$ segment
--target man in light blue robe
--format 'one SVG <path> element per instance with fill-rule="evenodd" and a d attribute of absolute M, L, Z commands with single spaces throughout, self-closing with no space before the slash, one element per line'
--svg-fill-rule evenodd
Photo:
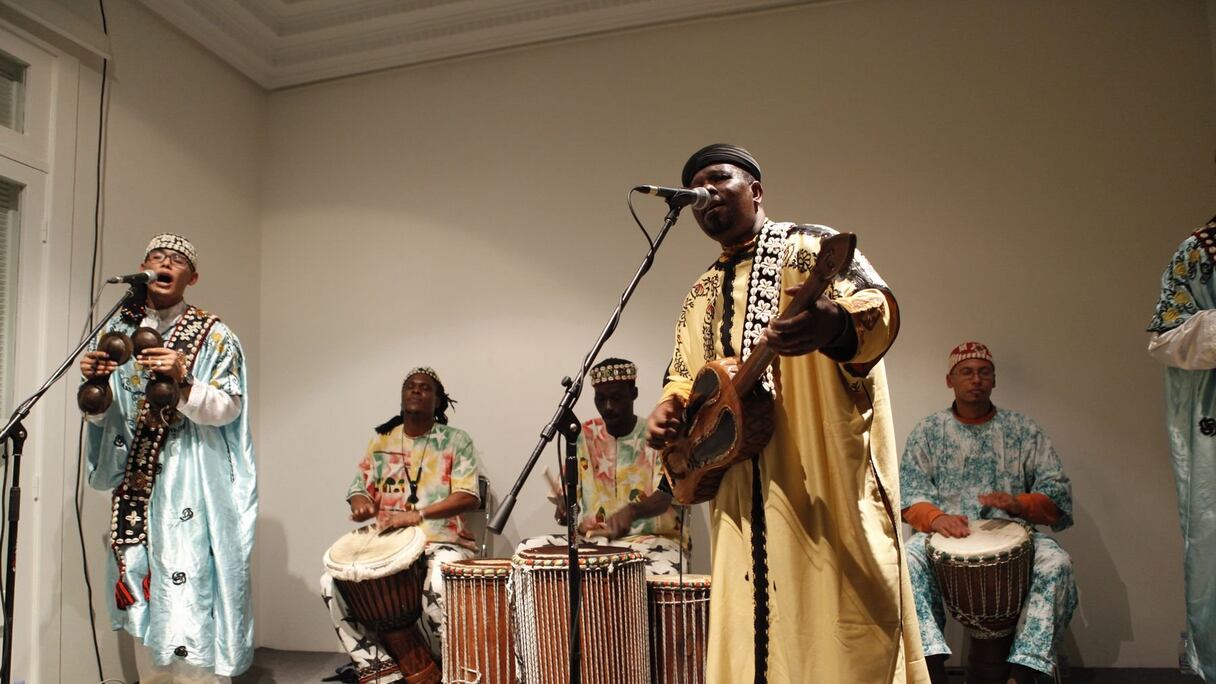
<path fill-rule="evenodd" d="M 88 419 L 88 481 L 94 488 L 114 491 L 107 591 L 112 628 L 128 630 L 142 645 L 136 659 L 152 661 L 141 667 L 141 682 L 225 682 L 249 668 L 253 657 L 253 617 L 250 590 L 250 564 L 257 508 L 256 477 L 249 419 L 245 358 L 236 335 L 213 315 L 184 303 L 184 289 L 198 281 L 197 256 L 193 245 L 180 236 L 163 233 L 149 243 L 141 269 L 155 271 L 157 279 L 125 306 L 106 328 L 130 335 L 139 327 L 150 327 L 164 336 L 163 346 L 150 348 L 119 365 L 102 351 L 89 351 L 79 365 L 86 380 L 109 384 L 113 403 Z M 175 404 L 156 411 L 147 403 L 145 390 L 155 378 L 178 386 L 180 397 Z"/>
<path fill-rule="evenodd" d="M 1216 257 L 1216 217 L 1181 243 L 1163 274 L 1160 298 L 1148 330 L 1152 334 L 1148 353 L 1166 365 L 1166 411 L 1168 435 L 1175 474 L 1183 539 L 1185 589 L 1188 635 L 1185 652 L 1191 668 L 1209 682 L 1216 682 L 1216 282 L 1212 282 Z"/>

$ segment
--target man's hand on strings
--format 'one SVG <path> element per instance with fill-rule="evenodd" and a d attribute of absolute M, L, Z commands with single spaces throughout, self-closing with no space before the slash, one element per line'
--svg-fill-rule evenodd
<path fill-rule="evenodd" d="M 847 326 L 851 325 L 851 317 L 841 306 L 831 299 L 825 293 L 816 300 L 813 306 L 787 319 L 772 319 L 762 334 L 772 350 L 783 356 L 800 356 L 839 343 L 848 331 Z M 786 294 L 792 296 L 798 292 L 799 287 L 790 287 L 785 290 Z"/>
<path fill-rule="evenodd" d="M 650 415 L 647 422 L 647 444 L 655 449 L 662 449 L 669 443 L 679 437 L 683 428 L 683 418 L 684 402 L 678 397 L 672 396 L 657 405 Z"/>

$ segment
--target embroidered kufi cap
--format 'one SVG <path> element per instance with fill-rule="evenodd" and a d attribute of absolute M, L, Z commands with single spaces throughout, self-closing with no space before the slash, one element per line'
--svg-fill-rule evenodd
<path fill-rule="evenodd" d="M 593 387 L 608 382 L 627 381 L 636 381 L 637 375 L 637 369 L 635 364 L 631 362 L 625 361 L 626 362 L 614 363 L 597 366 L 591 369 L 590 374 Z"/>
<path fill-rule="evenodd" d="M 429 376 L 435 380 L 438 384 L 442 385 L 442 382 L 434 369 L 426 366 L 420 366 L 412 369 L 406 374 L 405 379 L 407 379 L 417 374 L 424 374 Z"/>
<path fill-rule="evenodd" d="M 163 233 L 153 237 L 145 251 L 145 259 L 152 250 L 163 249 L 167 249 L 176 251 L 184 255 L 190 263 L 192 269 L 197 271 L 197 253 L 193 244 L 187 238 L 171 233 Z"/>
<path fill-rule="evenodd" d="M 745 149 L 739 146 L 722 143 L 717 143 L 703 147 L 692 155 L 686 162 L 682 171 L 681 179 L 684 186 L 688 186 L 693 178 L 700 170 L 712 165 L 722 163 L 728 163 L 736 166 L 748 172 L 757 180 L 761 180 L 761 172 L 757 160 Z"/>
<path fill-rule="evenodd" d="M 987 346 L 979 342 L 973 341 L 965 342 L 957 346 L 950 352 L 948 372 L 952 371 L 957 364 L 968 359 L 978 359 L 985 360 L 994 364 L 993 358 L 991 353 Z"/>

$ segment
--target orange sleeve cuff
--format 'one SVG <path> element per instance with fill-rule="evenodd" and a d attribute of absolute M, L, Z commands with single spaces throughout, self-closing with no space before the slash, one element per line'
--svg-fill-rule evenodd
<path fill-rule="evenodd" d="M 945 513 L 930 502 L 923 501 L 912 505 L 902 510 L 903 520 L 916 530 L 920 532 L 927 533 L 932 530 L 932 522 Z"/>
<path fill-rule="evenodd" d="M 1036 524 L 1053 525 L 1059 521 L 1061 515 L 1057 506 L 1047 495 L 1040 493 L 1023 493 L 1015 497 L 1023 510 L 1021 517 L 1029 522 Z"/>

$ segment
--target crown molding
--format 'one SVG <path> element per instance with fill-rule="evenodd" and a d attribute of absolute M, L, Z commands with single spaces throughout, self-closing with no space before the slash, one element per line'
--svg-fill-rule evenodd
<path fill-rule="evenodd" d="M 143 4 L 264 88 L 273 90 L 385 69 L 594 34 L 822 1 L 821 0 L 546 0 L 141 0 Z"/>

